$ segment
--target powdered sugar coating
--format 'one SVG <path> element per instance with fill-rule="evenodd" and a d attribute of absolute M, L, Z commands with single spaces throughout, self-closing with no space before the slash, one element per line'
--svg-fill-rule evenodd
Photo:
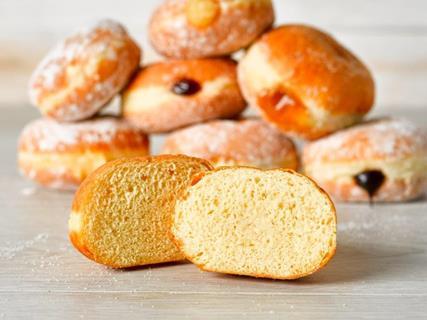
<path fill-rule="evenodd" d="M 125 121 L 114 117 L 101 117 L 96 119 L 84 121 L 76 123 L 58 123 L 53 120 L 45 118 L 38 119 L 28 124 L 22 131 L 19 141 L 19 150 L 29 152 L 59 152 L 79 148 L 87 149 L 100 146 L 100 145 L 113 147 L 112 144 L 134 146 L 147 146 L 147 139 L 146 135 Z"/>
<path fill-rule="evenodd" d="M 307 145 L 304 150 L 304 162 L 335 161 L 359 160 L 378 159 L 398 159 L 416 155 L 427 155 L 427 132 L 411 122 L 404 119 L 382 119 L 364 123 L 335 133 Z"/>
<path fill-rule="evenodd" d="M 297 165 L 296 153 L 294 145 L 291 140 L 277 130 L 261 120 L 253 119 L 239 121 L 227 120 L 219 120 L 197 125 L 183 129 L 172 134 L 166 139 L 163 149 L 163 153 L 183 154 L 202 158 L 222 164 L 232 163 L 236 164 L 257 166 L 265 168 L 269 168 L 279 166 L 286 163 L 295 169 Z"/>
<path fill-rule="evenodd" d="M 111 20 L 103 20 L 90 27 L 83 29 L 58 44 L 42 61 L 38 66 L 30 79 L 29 92 L 31 102 L 40 108 L 43 114 L 61 121 L 74 121 L 88 118 L 94 114 L 111 99 L 117 92 L 121 90 L 139 64 L 140 56 L 140 50 L 120 24 Z"/>
<path fill-rule="evenodd" d="M 156 10 L 151 19 L 149 32 L 151 41 L 156 50 L 168 57 L 183 58 L 192 58 L 218 56 L 229 54 L 242 48 L 247 46 L 266 29 L 274 22 L 274 14 L 271 1 L 239 1 L 219 0 L 221 10 L 218 18 L 210 25 L 204 28 L 198 28 L 191 25 L 186 14 L 186 10 L 187 0 L 167 0 Z"/>

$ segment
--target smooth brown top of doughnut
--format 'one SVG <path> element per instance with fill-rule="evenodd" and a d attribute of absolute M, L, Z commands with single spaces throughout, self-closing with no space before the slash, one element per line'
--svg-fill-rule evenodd
<path fill-rule="evenodd" d="M 148 138 L 143 132 L 135 128 L 125 121 L 118 118 L 106 116 L 80 122 L 76 123 L 58 123 L 53 120 L 46 118 L 40 118 L 29 123 L 23 130 L 20 136 L 18 147 L 19 152 L 77 152 L 86 150 L 107 151 L 116 148 L 148 148 L 149 143 Z"/>
<path fill-rule="evenodd" d="M 380 119 L 382 120 L 371 121 L 340 131 L 306 145 L 303 154 L 304 163 L 318 162 L 327 161 L 327 162 L 342 161 L 362 161 L 374 159 L 398 159 L 412 156 L 427 155 L 427 131 L 419 128 L 415 124 L 403 119 Z"/>
<path fill-rule="evenodd" d="M 295 132 L 309 139 L 316 138 L 325 134 L 353 123 L 370 110 L 374 101 L 374 81 L 367 67 L 356 57 L 328 34 L 309 26 L 301 25 L 284 25 L 264 34 L 249 50 L 247 54 L 239 63 L 239 80 L 243 93 L 252 105 L 257 106 L 266 118 L 286 131 Z M 283 101 L 283 107 L 278 105 L 281 97 L 285 97 L 289 101 Z"/>

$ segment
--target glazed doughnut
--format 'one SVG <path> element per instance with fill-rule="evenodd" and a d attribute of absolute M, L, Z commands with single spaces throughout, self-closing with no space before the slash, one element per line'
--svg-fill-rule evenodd
<path fill-rule="evenodd" d="M 236 63 L 229 59 L 202 59 L 200 60 L 180 60 L 157 63 L 144 68 L 138 73 L 123 94 L 122 105 L 123 114 L 126 119 L 138 127 L 149 133 L 164 132 L 188 125 L 212 119 L 233 117 L 243 111 L 246 105 L 239 88 L 236 77 Z"/>
<path fill-rule="evenodd" d="M 264 118 L 285 132 L 307 139 L 315 139 L 360 121 L 371 108 L 374 101 L 374 81 L 367 67 L 350 52 L 329 35 L 312 27 L 301 25 L 285 25 L 263 35 L 249 50 L 247 54 L 240 62 L 238 68 L 239 81 L 244 96 L 249 103 L 258 108 Z"/>
<path fill-rule="evenodd" d="M 418 128 L 410 122 L 400 119 L 383 119 L 369 122 L 343 130 L 305 146 L 303 154 L 303 162 L 306 173 L 316 181 L 337 200 L 344 201 L 366 202 L 370 200 L 384 202 L 404 201 L 418 198 L 425 192 L 427 184 L 427 131 Z"/>
<path fill-rule="evenodd" d="M 168 154 L 183 154 L 209 160 L 215 166 L 224 166 L 233 165 L 249 166 L 267 169 L 274 168 L 283 168 L 296 169 L 298 165 L 296 150 L 292 141 L 273 127 L 261 120 L 252 119 L 238 121 L 228 120 L 218 120 L 182 129 L 171 134 L 166 139 L 163 148 L 162 153 Z"/>
<path fill-rule="evenodd" d="M 106 162 L 118 158 L 148 155 L 149 141 L 145 134 L 124 121 L 113 117 L 101 117 L 77 123 L 66 123 L 60 124 L 48 118 L 42 118 L 29 123 L 24 129 L 20 136 L 18 150 L 18 164 L 23 175 L 43 186 L 56 189 L 73 190 L 85 179 L 88 174 Z"/>
<path fill-rule="evenodd" d="M 156 10 L 151 19 L 149 27 L 149 36 L 152 44 L 158 52 L 168 57 L 177 58 L 196 58 L 213 57 L 227 55 L 247 46 L 252 43 L 255 39 L 274 23 L 274 12 L 271 0 L 167 0 Z"/>
<path fill-rule="evenodd" d="M 92 27 L 81 31 L 67 38 L 56 46 L 39 65 L 31 77 L 29 88 L 31 102 L 40 109 L 42 114 L 62 122 L 68 122 L 86 119 L 93 115 L 110 101 L 127 83 L 139 64 L 141 55 L 139 47 L 129 36 L 124 28 L 119 23 L 109 20 L 103 20 Z"/>

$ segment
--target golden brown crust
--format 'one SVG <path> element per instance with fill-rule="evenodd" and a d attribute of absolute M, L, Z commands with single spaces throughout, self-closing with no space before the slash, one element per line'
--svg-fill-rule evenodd
<path fill-rule="evenodd" d="M 136 76 L 123 94 L 122 105 L 123 115 L 127 120 L 147 132 L 164 132 L 195 123 L 212 119 L 233 117 L 243 111 L 246 105 L 237 82 L 236 65 L 231 59 L 199 59 L 197 60 L 175 60 L 154 64 L 142 69 Z M 177 95 L 172 90 L 172 86 L 184 79 L 190 79 L 196 81 L 200 86 L 200 91 L 190 95 Z"/>
<path fill-rule="evenodd" d="M 227 55 L 247 46 L 256 39 L 259 35 L 273 24 L 274 18 L 274 12 L 271 0 L 235 0 L 231 1 L 225 0 L 168 0 L 158 7 L 150 20 L 149 33 L 151 43 L 158 52 L 168 57 L 177 58 L 197 58 Z"/>
<path fill-rule="evenodd" d="M 78 186 L 90 171 L 109 160 L 120 157 L 139 156 L 149 154 L 149 141 L 146 134 L 120 119 L 112 117 L 101 117 L 78 123 L 68 123 L 60 124 L 52 120 L 44 118 L 38 119 L 28 124 L 21 133 L 18 144 L 18 164 L 23 174 L 43 186 L 57 189 L 72 190 Z"/>
<path fill-rule="evenodd" d="M 185 256 L 187 260 L 188 260 L 197 266 L 200 270 L 212 272 L 218 272 L 243 276 L 249 276 L 261 278 L 267 278 L 281 280 L 292 280 L 307 276 L 316 272 L 328 264 L 336 252 L 336 245 L 331 248 L 331 249 L 321 262 L 315 269 L 303 274 L 297 274 L 285 277 L 279 277 L 268 274 L 263 274 L 251 273 L 241 274 L 231 270 L 223 270 L 219 271 L 214 269 L 209 269 L 204 265 L 196 262 L 193 256 L 187 255 L 183 248 L 184 248 L 183 241 L 177 238 L 172 231 L 172 227 L 175 223 L 175 215 L 172 215 L 171 220 L 171 228 L 169 234 L 170 238 Z M 233 167 L 222 167 L 196 175 L 193 180 L 191 187 L 207 176 L 221 170 L 234 170 L 240 168 L 249 168 L 261 171 L 277 171 L 291 173 L 305 178 L 312 183 L 313 186 L 326 196 L 333 212 L 335 225 L 337 225 L 337 215 L 335 206 L 328 193 L 323 189 L 312 179 L 291 169 L 267 169 L 269 170 L 244 166 L 237 166 Z M 180 198 L 180 200 L 184 200 L 188 194 L 188 189 Z"/>
<path fill-rule="evenodd" d="M 43 115 L 53 118 L 59 121 L 75 121 L 89 118 L 110 101 L 126 84 L 138 66 L 140 60 L 141 52 L 138 46 L 129 36 L 124 28 L 118 23 L 108 20 L 103 20 L 88 30 L 82 31 L 67 38 L 53 49 L 39 65 L 30 80 L 30 97 L 33 104 L 39 108 Z"/>
<path fill-rule="evenodd" d="M 374 101 L 374 81 L 369 71 L 363 63 L 328 34 L 314 28 L 302 25 L 285 25 L 263 35 L 250 49 L 246 57 L 241 60 L 238 67 L 240 84 L 245 98 L 253 105 L 259 108 L 264 118 L 283 130 L 308 139 L 314 139 L 356 122 L 371 109 Z"/>
<path fill-rule="evenodd" d="M 76 249 L 88 258 L 98 263 L 114 268 L 122 268 L 127 267 L 110 260 L 101 259 L 89 249 L 82 228 L 78 231 L 72 229 L 71 222 L 74 215 L 79 215 L 82 220 L 81 213 L 91 199 L 90 194 L 94 186 L 94 182 L 97 181 L 97 177 L 122 164 L 128 164 L 145 162 L 152 163 L 159 163 L 163 161 L 171 160 L 196 161 L 206 167 L 207 170 L 212 170 L 213 168 L 209 162 L 205 160 L 192 157 L 188 157 L 183 155 L 161 155 L 157 156 L 138 157 L 127 159 L 118 159 L 107 163 L 97 169 L 93 172 L 85 179 L 76 192 L 74 198 L 72 205 L 70 222 L 69 235 L 70 240 Z M 163 263 L 180 260 L 182 256 L 172 257 L 168 260 L 162 259 L 152 264 Z"/>
<path fill-rule="evenodd" d="M 182 154 L 198 157 L 208 160 L 216 165 L 249 165 L 264 168 L 286 167 L 292 169 L 297 169 L 298 165 L 297 153 L 294 145 L 291 140 L 274 128 L 262 120 L 256 119 L 246 119 L 242 120 L 219 120 L 197 125 L 180 130 L 170 134 L 166 139 L 161 153 Z"/>

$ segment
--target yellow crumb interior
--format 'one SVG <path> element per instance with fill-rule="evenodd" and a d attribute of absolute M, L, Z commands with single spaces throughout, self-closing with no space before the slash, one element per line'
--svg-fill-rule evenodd
<path fill-rule="evenodd" d="M 184 257 L 168 237 L 170 217 L 175 205 L 175 198 L 189 183 L 190 179 L 194 174 L 208 169 L 201 162 L 193 160 L 171 160 L 159 162 L 126 162 L 111 168 L 95 178 L 84 188 L 80 203 L 88 201 L 83 205 L 77 205 L 74 209 L 74 215 L 78 215 L 82 221 L 78 223 L 71 219 L 70 228 L 80 225 L 80 236 L 88 249 L 93 255 L 96 261 L 115 267 L 126 267 L 180 260 Z"/>
<path fill-rule="evenodd" d="M 336 221 L 334 208 L 328 197 L 315 186 L 313 182 L 300 175 L 277 170 L 263 171 L 247 168 L 233 168 L 222 170 L 209 174 L 190 189 L 187 198 L 177 203 L 172 230 L 173 234 L 182 245 L 183 252 L 194 262 L 206 270 L 236 274 L 288 279 L 296 278 L 313 272 L 330 259 L 336 247 Z"/>

